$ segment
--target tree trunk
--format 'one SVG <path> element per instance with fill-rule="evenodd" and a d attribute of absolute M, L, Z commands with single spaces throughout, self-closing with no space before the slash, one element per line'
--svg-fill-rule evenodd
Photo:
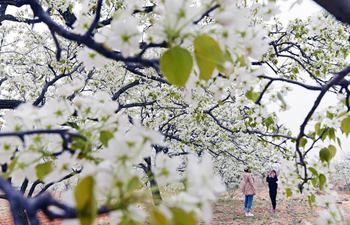
<path fill-rule="evenodd" d="M 148 166 L 143 166 L 143 168 L 148 177 L 149 183 L 150 181 L 150 186 L 152 194 L 153 201 L 155 205 L 159 205 L 162 200 L 161 194 L 160 191 L 159 186 L 156 180 L 155 180 L 153 172 L 151 168 L 151 159 L 152 158 L 148 157 L 144 159 L 147 165 Z"/>

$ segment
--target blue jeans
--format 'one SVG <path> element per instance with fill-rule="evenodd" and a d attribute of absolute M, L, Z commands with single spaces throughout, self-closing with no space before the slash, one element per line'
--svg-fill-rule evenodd
<path fill-rule="evenodd" d="M 253 195 L 245 195 L 244 207 L 246 212 L 250 212 L 252 207 L 253 199 Z"/>

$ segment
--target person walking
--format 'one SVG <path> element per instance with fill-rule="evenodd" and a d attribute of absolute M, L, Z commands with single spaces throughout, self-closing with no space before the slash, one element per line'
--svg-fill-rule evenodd
<path fill-rule="evenodd" d="M 277 183 L 278 179 L 277 174 L 275 170 L 273 170 L 269 172 L 268 173 L 266 178 L 266 182 L 268 182 L 269 191 L 269 195 L 271 200 L 272 206 L 272 213 L 275 213 L 276 211 L 276 203 L 277 191 L 278 185 Z"/>
<path fill-rule="evenodd" d="M 242 191 L 245 196 L 244 205 L 245 215 L 248 217 L 254 216 L 251 212 L 253 201 L 253 196 L 256 194 L 254 184 L 254 179 L 249 168 L 248 168 L 244 170 L 244 171 L 242 183 Z"/>

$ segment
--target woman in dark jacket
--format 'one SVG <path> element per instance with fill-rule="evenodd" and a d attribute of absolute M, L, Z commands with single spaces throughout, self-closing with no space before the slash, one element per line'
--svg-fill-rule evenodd
<path fill-rule="evenodd" d="M 272 205 L 272 212 L 275 213 L 276 209 L 276 200 L 278 184 L 277 183 L 278 180 L 276 171 L 274 170 L 273 170 L 269 172 L 266 178 L 266 180 L 268 183 L 269 189 L 269 193 Z"/>

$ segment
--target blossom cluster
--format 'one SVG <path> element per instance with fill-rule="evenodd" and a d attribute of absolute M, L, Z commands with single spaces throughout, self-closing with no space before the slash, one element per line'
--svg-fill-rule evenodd
<path fill-rule="evenodd" d="M 2 128 L 2 132 L 23 132 L 41 130 L 68 130 L 66 134 L 61 135 L 49 134 L 42 134 L 28 135 L 22 140 L 18 137 L 2 138 L 1 143 L 2 163 L 7 163 L 12 165 L 11 171 L 6 172 L 6 176 L 14 177 L 17 183 L 25 178 L 32 180 L 40 180 L 46 183 L 58 181 L 64 176 L 73 171 L 81 170 L 79 177 L 83 178 L 89 176 L 94 177 L 95 183 L 94 192 L 99 206 L 106 206 L 112 209 L 128 198 L 131 204 L 113 211 L 114 221 L 121 221 L 126 218 L 142 223 L 146 218 L 146 213 L 142 205 L 147 202 L 147 198 L 140 198 L 145 191 L 141 182 L 145 175 L 135 168 L 146 158 L 153 155 L 152 145 L 162 143 L 162 138 L 158 132 L 144 127 L 136 120 L 131 121 L 127 116 L 114 113 L 118 105 L 106 93 L 100 92 L 86 96 L 78 96 L 71 102 L 65 98 L 54 99 L 47 101 L 43 107 L 38 108 L 28 104 L 23 104 L 14 111 L 7 112 L 4 117 L 5 123 Z M 211 159 L 207 156 L 200 159 L 192 155 L 188 157 L 185 173 L 180 175 L 178 171 L 182 162 L 160 153 L 156 156 L 153 172 L 160 184 L 179 183 L 184 185 L 182 190 L 170 199 L 165 199 L 161 206 L 163 210 L 173 207 L 180 208 L 189 213 L 193 212 L 200 218 L 207 221 L 210 219 L 210 205 L 224 189 L 219 178 L 213 174 Z M 72 85 L 63 87 L 63 96 L 70 90 L 71 92 L 80 87 L 79 82 L 73 83 Z M 68 203 L 75 206 L 74 198 L 67 197 Z M 66 146 L 64 142 L 69 139 L 71 143 Z M 68 134 L 78 134 L 68 138 Z M 73 190 L 64 195 L 69 196 Z M 134 188 L 133 182 L 137 184 Z M 199 188 L 203 192 L 198 192 Z"/>

